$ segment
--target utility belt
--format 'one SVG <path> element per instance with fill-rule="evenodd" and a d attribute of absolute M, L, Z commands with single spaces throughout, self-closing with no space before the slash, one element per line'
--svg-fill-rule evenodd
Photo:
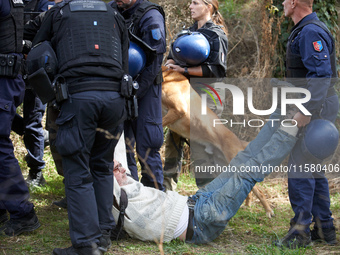
<path fill-rule="evenodd" d="M 52 105 L 57 105 L 68 99 L 70 93 L 72 94 L 84 91 L 96 90 L 107 91 L 113 91 L 120 92 L 120 94 L 126 98 L 128 115 L 128 119 L 135 119 L 138 115 L 138 109 L 136 93 L 139 86 L 137 82 L 133 81 L 131 76 L 127 75 L 124 75 L 122 80 L 118 81 L 117 79 L 104 77 L 89 77 L 66 80 L 63 76 L 57 75 L 53 80 L 52 84 L 44 68 L 40 68 L 39 70 L 28 76 L 28 81 L 44 105 L 52 101 Z"/>
<path fill-rule="evenodd" d="M 79 79 L 71 81 L 67 80 L 68 87 L 68 91 L 71 95 L 72 94 L 84 91 L 93 90 L 98 90 L 113 91 L 120 92 L 121 90 L 121 83 L 115 79 L 104 77 L 87 77 L 85 78 Z"/>
<path fill-rule="evenodd" d="M 20 56 L 11 54 L 0 54 L 0 76 L 2 76 L 10 78 L 15 78 L 20 74 L 21 68 L 22 59 Z"/>
<path fill-rule="evenodd" d="M 189 197 L 187 201 L 188 209 L 189 207 L 189 215 L 187 231 L 186 236 L 186 240 L 188 241 L 192 240 L 194 232 L 194 227 L 193 223 L 194 215 L 194 208 L 196 203 L 197 202 L 190 197 Z"/>
<path fill-rule="evenodd" d="M 133 120 L 138 117 L 138 107 L 136 94 L 139 87 L 138 83 L 132 79 L 130 75 L 125 74 L 120 82 L 117 79 L 104 77 L 88 77 L 70 81 L 67 86 L 69 94 L 71 94 L 83 91 L 93 90 L 112 91 L 120 92 L 121 95 L 126 98 L 127 118 L 129 120 Z"/>

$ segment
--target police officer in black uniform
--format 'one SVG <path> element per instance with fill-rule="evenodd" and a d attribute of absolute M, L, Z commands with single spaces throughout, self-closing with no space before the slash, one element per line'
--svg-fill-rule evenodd
<path fill-rule="evenodd" d="M 57 133 L 58 127 L 55 122 L 60 112 L 58 108 L 54 107 L 52 103 L 48 103 L 46 110 L 46 130 L 48 130 L 48 134 L 47 136 L 50 147 L 50 151 L 54 161 L 56 169 L 59 175 L 63 176 L 62 161 L 61 155 L 58 152 L 55 146 L 56 135 Z M 33 19 L 25 23 L 24 30 L 24 40 L 31 42 L 34 38 L 40 28 L 42 22 L 45 16 L 46 12 L 42 12 Z M 35 172 L 33 171 L 34 176 L 36 172 L 36 177 L 33 181 L 34 184 L 40 184 L 44 180 L 43 175 L 41 171 Z M 67 201 L 65 197 L 60 200 L 54 201 L 53 204 L 66 209 L 67 207 Z M 38 113 L 40 113 L 39 109 L 41 109 L 39 106 L 43 104 L 39 101 L 38 106 L 39 107 L 33 108 L 38 110 Z M 54 0 L 53 4 L 61 2 L 63 0 Z M 40 100 L 37 96 L 35 100 Z M 47 137 L 44 135 L 45 139 Z M 46 146 L 46 143 L 43 144 Z M 13 124 L 12 129 L 13 131 Z M 41 1 L 38 2 L 41 3 Z"/>
<path fill-rule="evenodd" d="M 22 52 L 23 46 L 22 42 L 23 38 L 23 9 L 24 5 L 21 0 L 4 0 L 0 2 L 0 120 L 0 216 L 0 235 L 14 236 L 37 229 L 40 225 L 37 217 L 35 213 L 33 204 L 28 201 L 29 197 L 29 193 L 28 188 L 25 182 L 19 165 L 13 153 L 13 145 L 10 139 L 10 133 L 13 119 L 16 112 L 16 108 L 20 105 L 24 97 L 25 85 L 22 78 L 21 71 Z M 10 215 L 10 220 L 8 220 L 7 211 Z"/>
<path fill-rule="evenodd" d="M 309 124 L 313 119 L 325 119 L 334 123 L 337 117 L 339 106 L 339 100 L 334 87 L 337 81 L 336 54 L 334 38 L 324 23 L 320 21 L 313 9 L 313 0 L 295 0 L 291 1 L 285 0 L 283 3 L 285 16 L 291 18 L 295 24 L 288 39 L 286 62 L 286 79 L 295 86 L 309 89 L 312 98 L 304 106 L 312 115 L 305 115 L 301 112 L 297 112 L 293 118 L 301 129 Z M 291 248 L 306 247 L 313 241 L 322 240 L 330 244 L 337 244 L 336 233 L 332 215 L 328 182 L 324 171 L 314 171 L 316 166 L 323 166 L 325 158 L 314 158 L 306 151 L 302 136 L 291 152 L 288 162 L 288 193 L 294 215 L 290 222 L 290 228 L 288 232 L 276 245 Z M 315 222 L 314 228 L 310 230 L 311 222 Z M 319 151 L 326 151 L 320 147 Z"/>
<path fill-rule="evenodd" d="M 65 181 L 65 192 L 67 197 L 70 234 L 72 246 L 64 249 L 55 248 L 52 254 L 99 254 L 106 251 L 111 244 L 110 239 L 110 231 L 114 225 L 114 221 L 111 210 L 113 202 L 112 192 L 113 184 L 113 154 L 117 139 L 109 139 L 107 135 L 112 134 L 117 136 L 117 127 L 126 119 L 125 99 L 121 94 L 121 81 L 124 74 L 128 72 L 128 38 L 124 20 L 118 12 L 100 0 L 66 0 L 57 4 L 47 12 L 40 29 L 33 42 L 33 46 L 46 40 L 51 42 L 57 56 L 60 77 L 56 79 L 57 85 L 63 88 L 59 92 L 63 94 L 60 114 L 56 122 L 59 127 L 55 144 L 62 158 Z M 63 93 L 66 86 L 70 95 Z"/>
<path fill-rule="evenodd" d="M 42 125 L 42 119 L 45 111 L 46 105 L 41 102 L 41 101 L 29 84 L 26 81 L 26 89 L 23 104 L 24 140 L 25 146 L 28 152 L 25 158 L 29 171 L 26 181 L 30 186 L 43 186 L 46 182 L 43 176 L 42 170 L 45 166 L 45 161 L 43 160 L 45 143 L 45 132 Z M 54 3 L 47 0 L 26 0 L 25 2 L 25 24 L 39 14 L 39 12 L 44 12 L 54 5 Z M 24 36 L 25 45 L 31 42 L 26 40 Z M 30 49 L 28 45 L 26 49 Z"/>
<path fill-rule="evenodd" d="M 24 124 L 25 127 L 24 142 L 28 153 L 25 157 L 29 171 L 26 181 L 30 186 L 43 186 L 46 182 L 43 176 L 42 170 L 45 166 L 45 163 L 43 159 L 45 143 L 45 132 L 42 125 L 42 119 L 45 111 L 46 105 L 43 104 L 29 84 L 26 84 L 26 90 L 23 104 Z M 31 0 L 29 1 L 25 0 L 25 11 L 29 12 L 25 16 L 25 23 L 34 18 L 40 12 L 44 12 L 54 5 L 54 2 L 46 0 Z"/>
<path fill-rule="evenodd" d="M 161 190 L 164 190 L 163 183 L 163 175 L 162 162 L 160 157 L 159 150 L 163 143 L 162 111 L 161 106 L 161 88 L 162 78 L 161 67 L 163 59 L 163 55 L 166 50 L 165 15 L 162 7 L 146 0 L 117 0 L 110 5 L 121 13 L 127 22 L 130 34 L 131 40 L 142 46 L 147 56 L 146 67 L 134 78 L 138 81 L 139 87 L 137 94 L 138 104 L 138 119 L 125 121 L 124 126 L 124 132 L 126 140 L 127 158 L 129 168 L 133 177 L 138 181 L 138 175 L 134 149 L 136 143 L 136 150 L 142 170 L 142 176 L 141 181 L 145 186 L 156 187 Z"/>
<path fill-rule="evenodd" d="M 20 135 L 24 135 L 24 141 L 27 152 L 25 158 L 29 171 L 26 181 L 27 184 L 33 187 L 36 186 L 41 186 L 45 185 L 46 181 L 43 176 L 42 170 L 45 166 L 45 162 L 43 159 L 45 146 L 49 144 L 47 131 L 43 129 L 42 123 L 42 119 L 45 111 L 46 105 L 42 103 L 38 96 L 27 81 L 27 76 L 24 72 L 24 80 L 26 84 L 26 88 L 23 103 L 23 118 L 18 114 L 15 115 L 12 125 L 12 130 Z M 44 12 L 53 6 L 55 3 L 47 0 L 24 0 L 25 7 L 24 10 L 24 21 L 26 25 L 28 23 L 33 24 L 33 20 L 40 22 L 44 15 Z M 40 26 L 36 22 L 33 31 L 30 32 L 28 37 L 24 30 L 24 42 L 23 53 L 27 55 L 32 45 L 32 41 Z"/>

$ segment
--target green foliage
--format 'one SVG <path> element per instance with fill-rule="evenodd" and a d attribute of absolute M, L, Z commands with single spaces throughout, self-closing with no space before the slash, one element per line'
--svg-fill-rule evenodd
<path fill-rule="evenodd" d="M 239 12 L 243 5 L 244 3 L 245 5 L 246 0 L 227 0 L 223 1 L 219 1 L 219 10 L 223 17 L 227 17 L 228 19 L 237 17 L 241 17 L 240 16 Z"/>
<path fill-rule="evenodd" d="M 262 245 L 248 245 L 246 249 L 249 254 L 256 255 L 270 254 L 275 255 L 275 254 L 288 255 L 301 255 L 306 254 L 309 248 L 302 248 L 294 250 L 286 249 L 288 248 L 279 249 L 279 248 L 272 245 L 260 244 Z"/>
<path fill-rule="evenodd" d="M 338 14 L 336 8 L 335 9 L 336 0 L 330 0 L 326 1 L 322 0 L 315 0 L 314 3 L 314 11 L 318 13 L 318 16 L 320 20 L 324 22 L 331 31 L 334 37 L 339 29 L 338 22 Z"/>
<path fill-rule="evenodd" d="M 332 33 L 335 38 L 336 34 L 339 30 L 338 21 L 338 14 L 335 5 L 337 0 L 331 0 L 327 1 L 321 0 L 314 0 L 313 10 L 317 13 L 319 19 L 325 23 Z M 286 18 L 281 24 L 281 35 L 279 38 L 279 42 L 277 51 L 280 58 L 284 59 L 286 48 L 287 40 L 294 24 L 291 19 Z M 273 5 L 277 7 L 278 10 L 277 15 L 280 16 L 284 15 L 283 12 L 282 0 L 273 0 Z M 284 70 L 279 70 L 279 69 L 275 71 L 274 76 L 282 77 L 284 74 Z"/>
<path fill-rule="evenodd" d="M 336 2 L 336 0 L 331 0 L 327 1 L 321 0 L 314 0 L 313 10 L 317 13 L 319 19 L 325 23 L 332 33 L 334 37 L 339 29 L 338 22 L 338 14 L 335 6 Z M 289 33 L 293 25 L 292 21 L 288 19 L 286 19 L 286 21 L 281 24 L 282 33 Z M 283 11 L 282 0 L 273 0 L 273 4 L 279 9 L 278 15 L 283 15 Z M 286 39 L 288 38 L 287 36 Z"/>

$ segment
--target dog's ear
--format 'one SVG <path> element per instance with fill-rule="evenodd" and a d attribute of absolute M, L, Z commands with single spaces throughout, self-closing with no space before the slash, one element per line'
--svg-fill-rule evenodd
<path fill-rule="evenodd" d="M 162 67 L 162 72 L 167 71 L 168 67 L 164 65 Z"/>

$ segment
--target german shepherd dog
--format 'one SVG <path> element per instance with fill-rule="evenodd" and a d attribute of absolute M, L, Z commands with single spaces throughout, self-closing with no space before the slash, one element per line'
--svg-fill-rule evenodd
<path fill-rule="evenodd" d="M 162 94 L 162 104 L 163 116 L 162 123 L 164 127 L 166 126 L 171 130 L 185 138 L 194 140 L 199 143 L 208 146 L 213 145 L 219 149 L 223 154 L 228 162 L 247 146 L 247 142 L 241 140 L 231 131 L 225 125 L 217 125 L 214 127 L 208 123 L 213 123 L 213 119 L 218 119 L 217 115 L 212 111 L 208 107 L 206 115 L 201 115 L 201 110 L 199 106 L 194 109 L 190 109 L 190 104 L 200 106 L 201 104 L 201 98 L 195 90 L 191 86 L 188 79 L 183 75 L 177 72 L 170 70 L 164 65 L 162 68 L 163 73 Z M 264 195 L 255 185 L 252 191 L 260 200 L 265 209 L 266 213 L 269 218 L 274 215 L 274 213 Z M 251 202 L 251 198 L 249 194 L 246 200 L 246 205 L 249 206 Z"/>

